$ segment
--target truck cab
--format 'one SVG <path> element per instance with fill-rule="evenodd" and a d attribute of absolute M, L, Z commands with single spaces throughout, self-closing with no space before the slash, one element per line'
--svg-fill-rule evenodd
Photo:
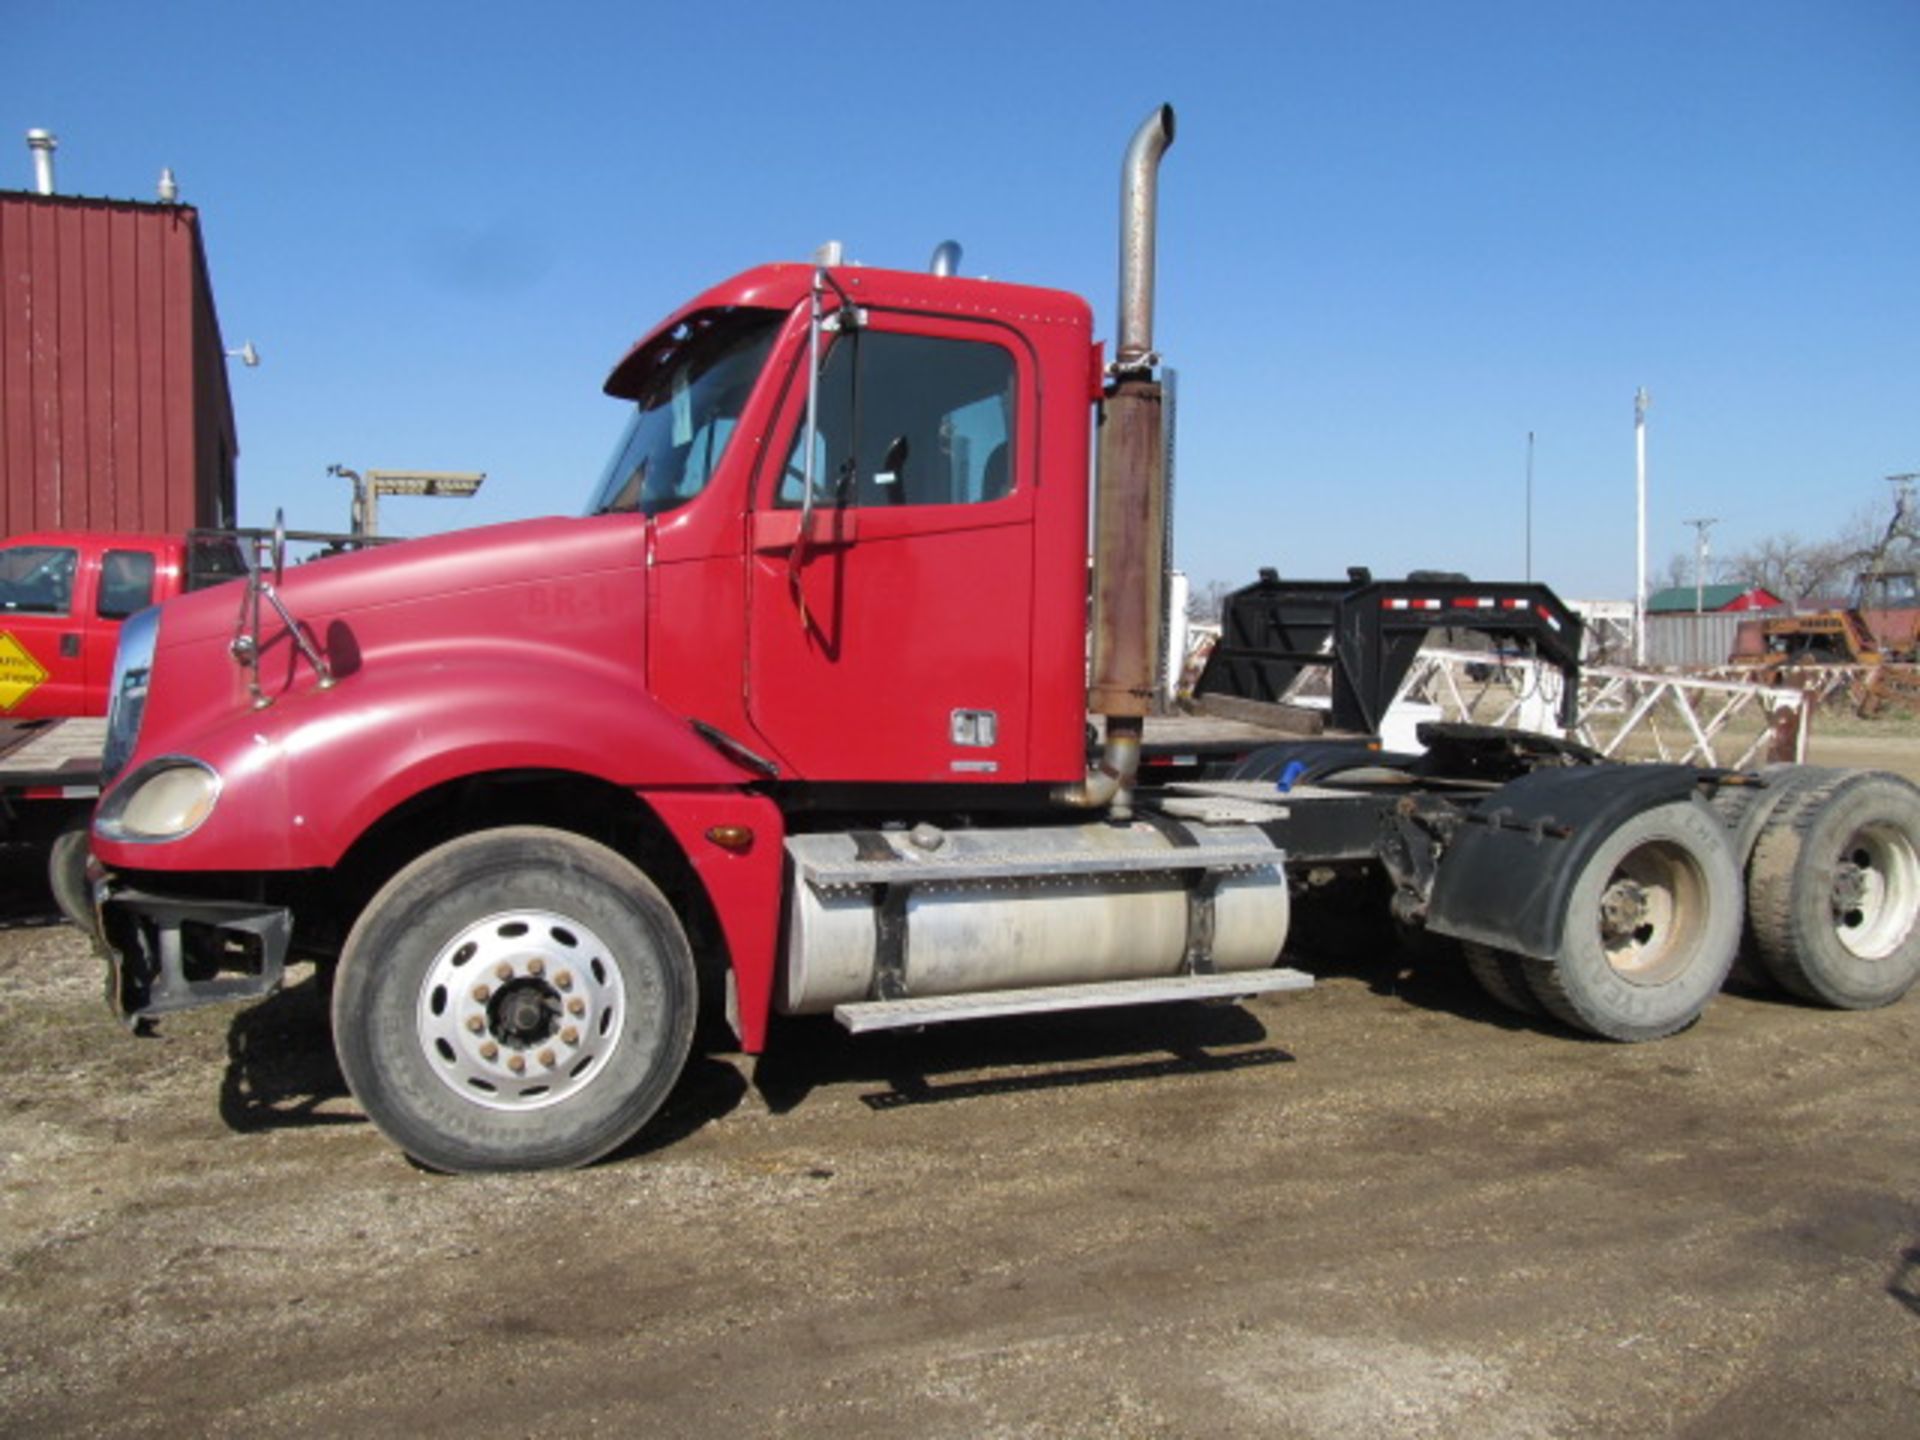
<path fill-rule="evenodd" d="M 1084 634 L 1088 408 L 1098 379 L 1088 306 L 1069 294 L 946 276 L 862 268 L 839 270 L 826 298 L 836 325 L 817 339 L 818 386 L 807 385 L 812 268 L 775 264 L 736 276 L 670 317 L 616 367 L 605 388 L 635 409 L 589 509 L 646 530 L 647 690 L 658 703 L 739 739 L 793 779 L 815 782 L 982 785 L 1068 779 L 1082 766 L 1083 687 L 1076 672 Z"/>

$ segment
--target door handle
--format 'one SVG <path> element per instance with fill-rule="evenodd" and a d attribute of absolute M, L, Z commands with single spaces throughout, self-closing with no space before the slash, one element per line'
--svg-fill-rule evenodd
<path fill-rule="evenodd" d="M 60 655 L 65 658 L 78 658 L 81 653 L 81 637 L 78 633 L 69 632 L 62 634 L 60 640 Z"/>

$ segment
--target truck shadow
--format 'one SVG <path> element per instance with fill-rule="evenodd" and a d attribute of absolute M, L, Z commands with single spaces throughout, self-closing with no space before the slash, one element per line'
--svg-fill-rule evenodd
<path fill-rule="evenodd" d="M 1901 1262 L 1887 1284 L 1887 1293 L 1917 1317 L 1920 1317 L 1920 1246 L 1907 1249 L 1902 1255 Z"/>
<path fill-rule="evenodd" d="M 1509 1030 L 1539 1030 L 1565 1036 L 1573 1033 L 1552 1020 L 1523 1016 L 1493 1000 L 1473 978 L 1458 944 L 1439 936 L 1398 931 L 1386 915 L 1384 894 L 1374 899 L 1361 895 L 1317 905 L 1309 903 L 1297 906 L 1283 961 L 1321 979 L 1339 977 L 1357 980 L 1374 993 L 1411 1006 Z"/>
<path fill-rule="evenodd" d="M 1236 1004 L 1181 1004 L 977 1021 L 957 1026 L 852 1037 L 827 1016 L 777 1019 L 766 1052 L 753 1064 L 753 1085 L 772 1114 L 790 1113 L 822 1085 L 867 1083 L 882 1086 L 859 1097 L 870 1109 L 882 1110 L 1031 1091 L 1108 1084 L 1167 1075 L 1196 1074 L 1291 1062 L 1294 1056 L 1273 1046 L 1258 1046 L 1268 1033 L 1256 1016 Z"/>
<path fill-rule="evenodd" d="M 228 1062 L 218 1102 L 223 1121 L 236 1132 L 246 1133 L 282 1128 L 365 1123 L 361 1114 L 322 1108 L 350 1094 L 332 1051 L 328 1011 L 329 988 L 317 973 L 235 1013 L 228 1034 Z"/>
<path fill-rule="evenodd" d="M 37 928 L 61 924 L 64 920 L 54 901 L 46 879 L 46 856 L 44 848 L 20 849 L 10 847 L 0 850 L 0 930 Z"/>

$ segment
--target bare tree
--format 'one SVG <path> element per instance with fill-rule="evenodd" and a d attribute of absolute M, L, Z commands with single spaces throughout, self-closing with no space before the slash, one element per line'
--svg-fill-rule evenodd
<path fill-rule="evenodd" d="M 1190 621 L 1205 622 L 1220 622 L 1224 600 L 1237 586 L 1219 580 L 1212 580 L 1194 586 L 1190 589 L 1186 615 Z"/>
<path fill-rule="evenodd" d="M 1692 583 L 1692 557 L 1682 552 L 1673 552 L 1661 567 L 1649 575 L 1650 592 L 1683 587 Z"/>
<path fill-rule="evenodd" d="M 1765 588 L 1792 605 L 1845 588 L 1857 558 L 1857 551 L 1844 540 L 1808 541 L 1792 534 L 1778 534 L 1758 541 L 1732 558 L 1727 569 L 1742 583 Z"/>

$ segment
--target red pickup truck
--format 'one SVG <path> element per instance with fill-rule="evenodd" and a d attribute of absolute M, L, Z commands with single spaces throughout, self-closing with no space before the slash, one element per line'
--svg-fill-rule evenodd
<path fill-rule="evenodd" d="M 231 536 L 194 533 L 183 536 L 66 531 L 20 535 L 0 544 L 0 715 L 11 721 L 105 715 L 108 686 L 122 620 L 177 594 L 245 574 L 241 551 Z"/>
<path fill-rule="evenodd" d="M 83 879 L 86 819 L 97 795 L 109 682 L 123 620 L 177 595 L 247 574 L 238 533 L 193 531 L 183 536 L 59 530 L 14 536 L 0 544 L 0 854 L 18 850 L 45 859 L 55 897 L 70 918 L 85 925 L 88 911 Z"/>

